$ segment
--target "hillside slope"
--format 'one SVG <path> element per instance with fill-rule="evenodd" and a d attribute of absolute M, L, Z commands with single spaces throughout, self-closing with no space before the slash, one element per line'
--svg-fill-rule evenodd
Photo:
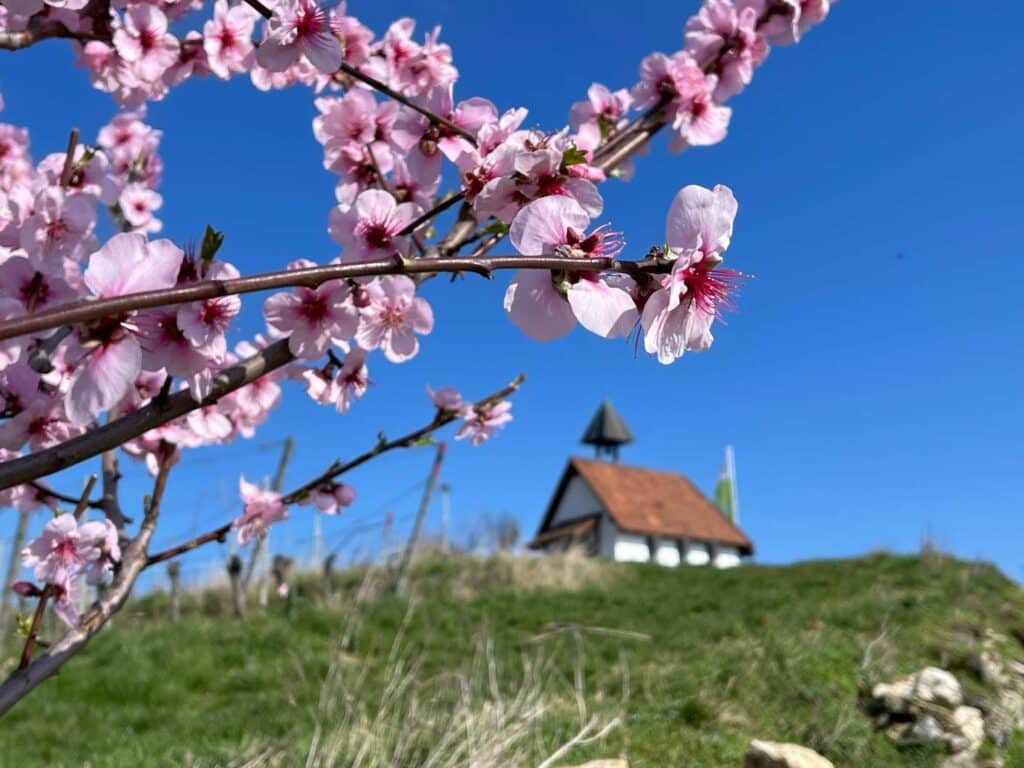
<path fill-rule="evenodd" d="M 750 738 L 797 742 L 820 750 L 839 766 L 936 766 L 939 758 L 929 749 L 897 749 L 871 728 L 860 707 L 870 684 L 932 664 L 946 665 L 960 676 L 971 695 L 984 698 L 987 691 L 962 668 L 974 638 L 989 629 L 1002 636 L 1008 656 L 1024 657 L 1018 638 L 1024 636 L 1024 594 L 991 567 L 933 556 L 922 559 L 877 555 L 859 559 L 721 571 L 602 564 L 603 583 L 572 591 L 489 590 L 462 600 L 439 595 L 407 602 L 389 598 L 327 610 L 301 595 L 290 606 L 278 605 L 243 622 L 188 613 L 177 626 L 144 615 L 158 606 L 142 600 L 78 659 L 0 721 L 0 766 L 215 765 L 270 749 L 282 765 L 302 764 L 316 723 L 329 730 L 340 702 L 356 702 L 364 724 L 375 736 L 415 719 L 406 711 L 373 721 L 372 708 L 390 682 L 389 697 L 414 699 L 437 711 L 458 701 L 481 701 L 467 708 L 495 710 L 487 696 L 524 690 L 523 658 L 539 695 L 550 701 L 524 754 L 539 754 L 579 730 L 582 713 L 623 720 L 605 739 L 574 751 L 559 765 L 622 754 L 632 767 L 739 766 Z M 421 566 L 417 579 L 441 594 L 465 565 L 452 561 Z M 1007 766 L 1024 766 L 1020 733 L 1005 755 Z M 471 694 L 481 664 L 485 690 Z M 409 673 L 402 686 L 395 685 L 397 664 Z"/>

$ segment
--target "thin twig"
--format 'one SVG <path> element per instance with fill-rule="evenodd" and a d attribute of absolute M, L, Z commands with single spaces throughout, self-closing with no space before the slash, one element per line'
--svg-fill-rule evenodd
<path fill-rule="evenodd" d="M 450 208 L 464 199 L 465 194 L 464 190 L 449 196 L 414 220 L 402 230 L 399 233 L 400 236 L 408 235 L 416 231 L 423 225 Z"/>
<path fill-rule="evenodd" d="M 87 479 L 82 494 L 77 503 L 73 513 L 76 520 L 80 519 L 85 510 L 90 504 L 89 497 L 98 479 L 96 475 L 92 474 Z"/>
<path fill-rule="evenodd" d="M 281 497 L 283 504 L 294 504 L 304 499 L 307 494 L 318 486 L 330 481 L 380 455 L 395 449 L 411 447 L 428 435 L 459 418 L 458 411 L 439 411 L 430 423 L 403 436 L 390 441 L 380 440 L 369 450 L 347 462 L 334 461 L 323 473 Z M 213 541 L 223 541 L 232 528 L 233 523 L 228 523 L 181 544 L 148 557 L 145 568 L 173 558 Z M 506 386 L 476 401 L 472 407 L 482 408 L 493 402 L 503 399 L 517 390 L 525 380 L 525 374 L 520 374 Z"/>
<path fill-rule="evenodd" d="M 68 187 L 71 181 L 74 168 L 74 156 L 79 138 L 79 128 L 73 128 L 70 133 L 67 146 L 65 159 L 60 178 L 60 186 L 64 188 Z"/>

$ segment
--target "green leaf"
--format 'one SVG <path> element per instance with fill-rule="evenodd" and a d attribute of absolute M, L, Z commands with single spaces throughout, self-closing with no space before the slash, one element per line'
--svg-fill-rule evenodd
<path fill-rule="evenodd" d="M 410 447 L 417 447 L 434 445 L 435 442 L 431 436 L 426 435 L 417 439 L 410 444 Z"/>
<path fill-rule="evenodd" d="M 225 237 L 223 233 L 213 229 L 210 225 L 207 225 L 203 236 L 200 250 L 201 260 L 204 262 L 212 261 L 223 244 Z"/>
<path fill-rule="evenodd" d="M 562 163 L 563 167 L 579 164 L 582 164 L 587 162 L 584 152 L 573 145 L 568 148 L 563 154 Z"/>
<path fill-rule="evenodd" d="M 506 235 L 509 231 L 509 226 L 497 219 L 482 230 L 482 234 L 493 235 L 495 234 L 500 235 Z"/>

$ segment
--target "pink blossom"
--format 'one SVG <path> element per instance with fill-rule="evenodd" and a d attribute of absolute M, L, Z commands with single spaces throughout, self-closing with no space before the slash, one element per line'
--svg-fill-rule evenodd
<path fill-rule="evenodd" d="M 237 531 L 239 545 L 244 545 L 253 540 L 264 537 L 271 524 L 287 518 L 287 507 L 281 502 L 281 494 L 273 491 L 261 489 L 257 486 L 247 482 L 243 475 L 239 481 L 239 489 L 244 508 L 243 513 L 233 521 L 232 527 Z"/>
<path fill-rule="evenodd" d="M 313 0 L 282 0 L 275 9 L 273 17 L 267 22 L 268 35 L 257 51 L 256 58 L 261 66 L 273 72 L 280 72 L 297 62 L 302 55 L 321 72 L 332 74 L 338 70 L 344 58 L 340 42 L 331 32 L 327 13 Z"/>
<path fill-rule="evenodd" d="M 314 506 L 323 514 L 333 515 L 338 513 L 340 509 L 352 505 L 356 495 L 355 489 L 344 483 L 333 481 L 325 481 L 311 490 L 302 503 Z"/>
<path fill-rule="evenodd" d="M 168 24 L 166 16 L 155 6 L 146 4 L 133 6 L 125 12 L 123 23 L 114 30 L 113 41 L 115 49 L 120 57 L 131 65 L 133 72 L 143 81 L 147 83 L 158 81 L 166 70 L 176 62 L 179 52 L 179 45 L 176 37 L 168 32 Z"/>
<path fill-rule="evenodd" d="M 366 350 L 382 349 L 386 358 L 391 362 L 398 363 L 407 361 L 418 353 L 419 343 L 414 334 L 424 335 L 432 332 L 434 321 L 432 310 L 426 300 L 415 296 L 415 283 L 405 275 L 382 276 L 365 286 L 366 306 L 360 306 L 360 322 L 355 338 L 360 347 Z"/>
<path fill-rule="evenodd" d="M 469 437 L 472 446 L 478 446 L 494 435 L 499 428 L 513 419 L 509 412 L 512 406 L 511 402 L 507 400 L 502 400 L 495 403 L 482 406 L 468 405 L 463 410 L 462 417 L 464 421 L 456 433 L 455 439 L 459 440 Z"/>
<path fill-rule="evenodd" d="M 628 291 L 601 278 L 600 273 L 577 273 L 556 276 L 546 270 L 519 270 L 514 275 L 505 295 L 504 306 L 511 320 L 529 337 L 538 341 L 552 340 L 568 334 L 578 321 L 590 331 L 604 337 L 624 336 L 630 332 L 638 316 L 635 302 Z M 531 202 L 514 218 L 510 232 L 510 241 L 521 254 L 534 256 L 552 254 L 574 257 L 608 257 L 616 255 L 621 248 L 621 241 L 615 233 L 601 227 L 588 236 L 585 231 L 590 221 L 589 215 L 571 198 L 553 195 Z"/>
<path fill-rule="evenodd" d="M 416 148 L 425 155 L 432 156 L 439 150 L 448 160 L 453 161 L 465 152 L 473 150 L 473 145 L 465 138 L 445 126 L 430 122 L 427 118 L 415 111 L 405 108 L 398 114 L 391 140 L 406 153 Z M 455 125 L 475 136 L 482 127 L 498 122 L 497 108 L 490 101 L 476 96 L 453 106 L 452 85 L 445 86 L 432 89 L 426 96 L 423 103 L 431 112 L 445 118 Z"/>
<path fill-rule="evenodd" d="M 409 202 L 398 204 L 390 193 L 382 190 L 370 189 L 360 193 L 351 207 L 340 206 L 331 211 L 329 231 L 334 240 L 344 247 L 343 260 L 349 262 L 366 261 L 391 257 L 397 253 L 404 254 L 408 247 L 407 238 L 398 234 L 423 212 L 419 205 Z"/>
<path fill-rule="evenodd" d="M 280 334 L 289 334 L 289 348 L 298 359 L 316 359 L 324 355 L 331 344 L 340 344 L 352 338 L 356 332 L 359 314 L 352 302 L 348 288 L 342 280 L 330 280 L 315 288 L 297 287 L 289 293 L 282 292 L 273 295 L 264 302 L 264 314 L 269 327 Z"/>
<path fill-rule="evenodd" d="M 47 187 L 36 197 L 33 214 L 26 219 L 21 229 L 21 245 L 29 255 L 43 259 L 58 259 L 62 257 L 80 258 L 79 248 L 88 243 L 86 239 L 95 222 L 95 199 L 88 195 L 76 194 L 67 195 L 60 187 Z"/>
<path fill-rule="evenodd" d="M 51 603 L 54 612 L 68 627 L 73 628 L 78 626 L 80 619 L 77 608 L 79 599 L 79 592 L 77 583 L 73 581 L 67 581 L 62 583 L 50 585 L 54 593 Z"/>
<path fill-rule="evenodd" d="M 458 411 L 462 406 L 462 396 L 455 388 L 449 387 L 443 387 L 437 390 L 433 390 L 427 385 L 426 390 L 429 399 L 436 408 L 441 411 Z"/>
<path fill-rule="evenodd" d="M 33 568 L 35 579 L 48 584 L 63 584 L 69 581 L 76 573 L 101 557 L 107 532 L 103 523 L 91 522 L 80 525 L 73 515 L 62 514 L 49 521 L 38 538 L 32 541 L 21 553 L 23 567 Z"/>
<path fill-rule="evenodd" d="M 573 130 L 585 136 L 590 149 L 596 148 L 603 138 L 607 137 L 611 132 L 623 126 L 625 118 L 633 101 L 626 88 L 613 92 L 602 84 L 594 83 L 587 90 L 587 100 L 575 103 L 570 110 L 569 121 Z"/>
<path fill-rule="evenodd" d="M 163 205 L 162 196 L 147 186 L 137 183 L 133 183 L 126 186 L 119 197 L 118 202 L 122 214 L 126 222 L 130 225 L 132 230 L 147 233 L 159 232 L 162 227 L 162 223 L 152 215 Z"/>
<path fill-rule="evenodd" d="M 213 17 L 203 26 L 203 48 L 206 53 L 209 69 L 220 78 L 227 79 L 232 75 L 246 71 L 248 67 L 247 59 L 253 51 L 252 36 L 257 15 L 249 6 L 241 3 L 230 7 L 227 0 L 215 0 Z"/>
<path fill-rule="evenodd" d="M 71 11 L 77 11 L 82 9 L 88 4 L 88 0 L 9 0 L 5 0 L 5 5 L 10 12 L 18 16 L 28 17 L 39 13 L 44 7 L 44 1 L 47 7 L 65 9 Z"/>
<path fill-rule="evenodd" d="M 711 190 L 692 185 L 680 191 L 674 200 L 668 215 L 666 227 L 666 240 L 670 255 L 676 258 L 671 274 L 663 281 L 663 286 L 648 298 L 641 317 L 644 334 L 645 349 L 658 357 L 659 362 L 667 364 L 682 356 L 685 351 L 704 351 L 714 342 L 710 328 L 721 309 L 730 307 L 730 295 L 741 275 L 733 270 L 717 268 L 722 260 L 721 253 L 729 246 L 737 205 L 730 189 L 720 185 Z"/>
<path fill-rule="evenodd" d="M 370 54 L 370 45 L 373 39 L 373 32 L 355 18 L 346 15 L 346 4 L 343 0 L 331 11 L 330 26 L 333 33 L 340 40 L 346 64 L 357 67 L 366 62 Z"/>
<path fill-rule="evenodd" d="M 740 92 L 751 81 L 754 68 L 763 62 L 769 51 L 768 46 L 757 30 L 758 11 L 752 7 L 738 8 L 729 0 L 707 0 L 698 14 L 690 19 L 686 27 L 686 39 L 687 49 L 699 63 L 705 65 L 714 59 L 716 64 L 710 72 L 718 77 L 713 97 L 721 102 Z"/>
<path fill-rule="evenodd" d="M 229 295 L 183 305 L 178 309 L 176 318 L 177 324 L 185 338 L 200 351 L 210 357 L 221 361 L 225 359 L 227 346 L 225 334 L 231 323 L 241 310 L 241 299 L 237 296 Z M 238 269 L 231 264 L 214 259 L 209 264 L 201 265 L 199 272 L 195 273 L 195 279 L 214 280 L 234 279 L 240 276 Z M 182 282 L 180 274 L 178 282 Z"/>
<path fill-rule="evenodd" d="M 66 401 L 68 417 L 75 425 L 83 425 L 118 402 L 127 394 L 141 369 L 142 349 L 136 336 L 139 332 L 130 315 L 108 317 L 80 327 L 77 332 L 82 356 L 72 380 Z M 141 234 L 125 233 L 116 235 L 91 256 L 83 277 L 85 284 L 95 296 L 103 298 L 118 296 L 141 291 L 172 287 L 176 281 L 183 255 L 182 251 L 167 239 L 148 243 Z"/>
<path fill-rule="evenodd" d="M 63 263 L 58 266 L 38 261 L 34 263 L 27 258 L 19 256 L 14 256 L 0 263 L 0 293 L 20 302 L 27 312 L 32 312 L 54 305 L 65 303 L 77 298 L 77 294 L 68 284 L 63 276 Z"/>

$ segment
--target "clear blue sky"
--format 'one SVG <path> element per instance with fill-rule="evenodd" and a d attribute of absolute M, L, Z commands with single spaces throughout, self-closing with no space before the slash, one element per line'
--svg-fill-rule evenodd
<path fill-rule="evenodd" d="M 663 367 L 621 343 L 604 342 L 581 331 L 560 342 L 540 346 L 524 339 L 500 310 L 505 280 L 433 281 L 424 289 L 438 320 L 419 357 L 402 367 L 376 361 L 373 392 L 344 417 L 313 405 L 296 389 L 254 441 L 189 453 L 176 474 L 157 544 L 170 544 L 233 516 L 238 472 L 257 478 L 274 470 L 278 439 L 294 434 L 300 443 L 289 477 L 297 482 L 370 445 L 379 429 L 395 435 L 429 418 L 423 385 L 456 385 L 472 397 L 493 390 L 521 370 L 531 378 L 513 406 L 516 419 L 498 440 L 479 449 L 456 443 L 445 465 L 457 537 L 485 514 L 512 513 L 531 534 L 567 459 L 598 402 L 610 397 L 638 437 L 623 461 L 685 473 L 710 493 L 726 442 L 736 447 L 743 520 L 763 563 L 851 555 L 875 549 L 915 551 L 926 536 L 959 555 L 993 560 L 1018 579 L 1024 578 L 1023 313 L 1024 261 L 1021 246 L 1024 108 L 1018 94 L 1024 66 L 1012 45 L 960 31 L 968 22 L 963 4 L 914 1 L 881 4 L 845 1 L 800 46 L 775 49 L 748 90 L 737 98 L 729 138 L 720 145 L 669 158 L 661 141 L 630 184 L 605 184 L 606 214 L 639 255 L 662 238 L 665 209 L 683 184 L 728 184 L 741 202 L 730 264 L 755 275 L 710 352 Z M 228 233 L 224 254 L 246 274 L 274 268 L 298 256 L 324 261 L 337 253 L 324 228 L 334 189 L 310 130 L 313 98 L 303 87 L 265 96 L 244 81 L 210 81 L 188 83 L 150 110 L 150 122 L 165 131 L 164 233 L 180 241 L 198 236 L 208 222 Z M 528 106 L 531 124 L 556 129 L 593 80 L 617 87 L 631 85 L 643 54 L 679 48 L 682 24 L 699 3 L 640 0 L 624 4 L 523 0 L 508 14 L 488 4 L 417 0 L 383 4 L 352 0 L 349 9 L 380 33 L 392 17 L 412 15 L 424 31 L 441 22 L 462 74 L 456 96 L 486 95 L 501 107 Z M 90 138 L 115 110 L 108 97 L 92 90 L 66 44 L 55 42 L 0 59 L 0 86 L 8 106 L 0 119 L 31 126 L 35 157 L 60 149 L 75 124 Z M 389 456 L 351 475 L 360 499 L 341 519 L 325 519 L 325 537 L 348 553 L 377 546 L 385 508 L 408 521 L 417 494 L 392 501 L 425 476 L 432 457 L 422 449 Z M 311 512 L 299 507 L 276 542 L 307 547 Z M 1024 24 L 1024 5 L 1005 0 L 991 6 L 988 18 L 1007 30 Z M 260 299 L 249 298 L 249 329 L 257 327 Z M 133 478 L 125 488 L 138 497 L 146 486 Z M 63 479 L 65 490 L 78 488 L 79 472 Z M 193 565 L 218 553 L 192 554 Z"/>

